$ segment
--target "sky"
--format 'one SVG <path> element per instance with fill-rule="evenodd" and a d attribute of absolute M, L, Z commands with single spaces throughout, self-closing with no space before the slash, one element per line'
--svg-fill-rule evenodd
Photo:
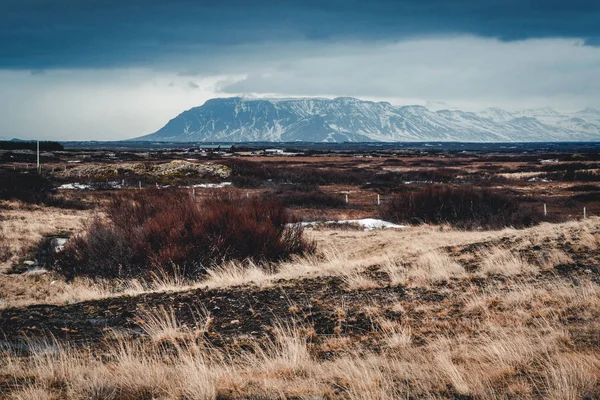
<path fill-rule="evenodd" d="M 119 140 L 155 132 L 182 111 L 203 104 L 208 98 L 237 96 L 280 97 L 326 97 L 349 96 L 401 105 L 441 103 L 472 112 L 495 106 L 511 110 L 546 107 L 570 112 L 587 107 L 600 108 L 600 0 L 279 0 L 0 0 L 0 138 L 75 140 Z"/>

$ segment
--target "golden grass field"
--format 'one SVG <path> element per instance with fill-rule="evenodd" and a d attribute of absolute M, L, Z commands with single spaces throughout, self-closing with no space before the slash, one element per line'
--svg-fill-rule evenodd
<path fill-rule="evenodd" d="M 43 233 L 80 230 L 92 212 L 17 206 L 2 211 L 2 236 L 14 255 L 6 262 L 0 280 L 0 330 L 5 332 L 0 349 L 0 399 L 497 399 L 600 399 L 600 218 L 541 225 L 523 230 L 459 231 L 447 226 L 420 226 L 397 230 L 354 230 L 320 229 L 306 232 L 317 241 L 318 254 L 267 267 L 246 263 L 222 265 L 201 282 L 166 276 L 151 283 L 134 280 L 92 281 L 77 278 L 70 283 L 48 272 L 9 274 L 9 265 L 35 245 Z M 102 313 L 108 320 L 87 341 L 81 327 L 90 326 L 93 313 Z M 39 315 L 63 315 L 52 324 Z M 261 302 L 269 304 L 270 309 L 255 309 Z"/>

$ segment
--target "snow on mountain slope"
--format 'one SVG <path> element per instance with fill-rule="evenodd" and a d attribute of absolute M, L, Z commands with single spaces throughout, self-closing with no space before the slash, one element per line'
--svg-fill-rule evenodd
<path fill-rule="evenodd" d="M 232 142 L 267 141 L 353 142 L 364 141 L 452 141 L 475 142 L 591 141 L 600 140 L 600 110 L 588 109 L 569 114 L 561 113 L 548 108 L 511 112 L 496 108 L 491 108 L 478 113 L 449 109 L 432 110 L 422 106 L 394 106 L 386 102 L 374 102 L 345 97 L 332 99 L 316 98 L 269 99 L 232 97 L 211 99 L 203 105 L 183 112 L 155 133 L 138 138 L 138 140 L 193 142 L 213 141 Z"/>

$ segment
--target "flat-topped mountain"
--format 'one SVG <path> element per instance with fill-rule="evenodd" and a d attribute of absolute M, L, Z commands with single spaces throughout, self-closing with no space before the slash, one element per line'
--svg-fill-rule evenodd
<path fill-rule="evenodd" d="M 477 113 L 446 109 L 434 111 L 422 106 L 395 106 L 387 102 L 374 102 L 345 97 L 335 98 L 251 99 L 239 97 L 212 99 L 177 116 L 155 133 L 141 137 L 135 140 L 192 142 L 196 141 L 241 142 L 261 141 L 284 142 L 304 141 L 311 142 L 366 142 L 383 141 L 387 142 L 408 141 L 517 142 L 573 141 L 600 141 L 600 111 L 590 108 L 574 113 L 563 113 L 547 108 L 511 112 L 496 108 L 491 108 Z"/>

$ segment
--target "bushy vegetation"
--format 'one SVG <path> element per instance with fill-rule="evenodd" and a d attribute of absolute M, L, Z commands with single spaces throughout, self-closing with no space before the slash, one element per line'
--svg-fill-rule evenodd
<path fill-rule="evenodd" d="M 418 191 L 398 194 L 380 210 L 382 218 L 393 222 L 414 223 L 428 223 L 437 224 L 448 223 L 461 228 L 470 229 L 496 229 L 509 226 L 519 228 L 533 225 L 542 221 L 542 213 L 530 206 L 527 206 L 515 196 L 497 191 L 470 187 L 447 187 L 429 186 Z"/>
<path fill-rule="evenodd" d="M 600 186 L 591 184 L 583 184 L 581 185 L 575 185 L 568 188 L 570 191 L 577 192 L 596 192 L 600 191 Z"/>
<path fill-rule="evenodd" d="M 29 204 L 41 204 L 60 208 L 83 209 L 87 209 L 90 205 L 81 201 L 66 198 L 56 194 L 54 188 L 54 184 L 45 176 L 32 171 L 12 170 L 6 169 L 0 171 L 0 200 L 17 200 Z"/>
<path fill-rule="evenodd" d="M 227 164 L 231 169 L 232 182 L 239 187 L 259 187 L 276 184 L 284 184 L 289 183 L 309 185 L 331 185 L 335 184 L 356 185 L 367 185 L 387 187 L 402 184 L 407 181 L 430 182 L 452 182 L 461 171 L 447 168 L 442 168 L 427 170 L 392 172 L 379 169 L 348 166 L 344 168 L 303 165 L 282 166 L 237 159 L 230 159 Z"/>
<path fill-rule="evenodd" d="M 36 172 L 29 172 L 15 171 L 8 169 L 0 170 L 0 200 L 20 200 L 29 203 L 34 203 L 43 202 L 48 199 L 48 194 L 52 189 L 52 184 L 48 179 Z"/>
<path fill-rule="evenodd" d="M 266 198 L 275 198 L 280 201 L 286 206 L 292 206 L 312 208 L 342 208 L 346 206 L 344 197 L 340 194 L 334 194 L 325 192 L 315 185 L 280 185 L 275 191 L 268 192 L 263 196 Z"/>
<path fill-rule="evenodd" d="M 581 170 L 570 169 L 562 171 L 550 172 L 540 175 L 540 177 L 546 179 L 555 181 L 578 182 L 600 182 L 600 173 L 596 170 Z"/>
<path fill-rule="evenodd" d="M 70 240 L 62 253 L 58 254 L 53 268 L 69 278 L 77 276 L 104 277 L 140 277 L 149 278 L 158 271 L 170 271 L 176 264 L 179 272 L 188 277 L 197 277 L 215 264 L 230 260 L 274 261 L 288 258 L 292 254 L 308 253 L 314 251 L 314 244 L 304 238 L 302 228 L 288 225 L 290 216 L 282 204 L 272 200 L 244 199 L 233 196 L 217 195 L 197 203 L 187 192 L 164 190 L 146 190 L 127 194 L 115 195 L 106 208 L 106 218 L 94 220 L 85 233 Z"/>

